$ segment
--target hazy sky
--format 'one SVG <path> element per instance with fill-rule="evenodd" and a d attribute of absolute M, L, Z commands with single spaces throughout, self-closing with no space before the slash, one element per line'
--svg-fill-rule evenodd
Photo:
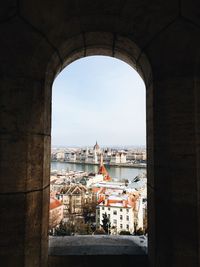
<path fill-rule="evenodd" d="M 53 85 L 52 112 L 52 146 L 64 145 L 69 146 L 93 146 L 97 139 L 100 146 L 113 145 L 145 145 L 146 141 L 145 86 L 143 81 L 135 70 L 127 64 L 119 60 L 110 57 L 98 56 L 94 56 L 81 59 L 74 62 L 65 68 L 56 78 Z"/>

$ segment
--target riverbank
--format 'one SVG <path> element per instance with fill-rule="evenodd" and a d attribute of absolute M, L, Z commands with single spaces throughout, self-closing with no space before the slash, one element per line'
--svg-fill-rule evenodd
<path fill-rule="evenodd" d="M 103 164 L 107 167 L 112 167 L 133 168 L 142 169 L 146 169 L 146 165 L 142 164 L 111 164 L 105 163 Z M 83 162 L 79 161 L 73 162 L 75 161 L 71 161 L 55 160 L 51 160 L 51 162 L 67 163 L 80 165 L 86 165 L 99 166 L 99 163 Z"/>
<path fill-rule="evenodd" d="M 52 161 L 51 164 L 51 170 L 55 170 L 62 171 L 64 170 L 69 171 L 79 171 L 91 173 L 98 173 L 99 168 L 99 164 L 94 165 L 90 164 L 85 164 L 79 163 L 79 164 L 64 162 L 66 161 Z M 128 179 L 131 181 L 138 175 L 141 173 L 147 172 L 146 171 L 146 169 L 142 168 L 133 168 L 126 166 L 128 167 L 112 166 L 106 166 L 106 168 L 110 176 L 114 179 L 122 180 L 123 179 Z"/>

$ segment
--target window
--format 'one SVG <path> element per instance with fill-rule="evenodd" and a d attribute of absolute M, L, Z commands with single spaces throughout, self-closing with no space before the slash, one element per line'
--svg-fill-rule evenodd
<path fill-rule="evenodd" d="M 110 220 L 111 227 L 114 226 L 110 234 L 118 234 L 120 229 L 126 230 L 126 224 L 132 223 L 132 210 L 127 206 L 122 205 L 121 201 L 127 199 L 129 193 L 125 191 L 127 190 L 122 190 L 120 197 L 122 197 L 120 204 L 119 206 L 115 204 L 113 206 L 108 204 L 114 202 L 115 198 L 109 198 L 115 190 L 106 189 L 106 191 L 98 189 L 98 193 L 94 193 L 88 185 L 88 187 L 83 183 L 86 188 L 80 186 L 79 179 L 82 182 L 92 182 L 93 176 L 96 180 L 95 176 L 99 179 L 96 175 L 98 172 L 98 167 L 93 164 L 95 159 L 96 164 L 100 160 L 99 155 L 96 150 L 94 154 L 94 147 L 98 147 L 96 143 L 95 146 L 90 148 L 88 146 L 87 151 L 83 146 L 79 149 L 73 147 L 67 150 L 70 154 L 70 160 L 71 162 L 71 154 L 75 155 L 73 162 L 84 162 L 79 165 L 75 164 L 71 164 L 70 162 L 65 162 L 66 166 L 66 174 L 65 183 L 70 187 L 75 185 L 77 195 L 73 195 L 73 199 L 77 199 L 77 202 L 73 203 L 76 207 L 70 204 L 68 214 L 64 215 L 67 221 L 71 220 L 75 226 L 83 217 L 83 212 L 85 215 L 87 209 L 89 210 L 88 215 L 88 220 L 94 221 L 102 223 L 103 216 L 101 215 L 107 214 L 107 218 Z M 100 152 L 103 154 L 104 163 L 108 164 L 112 161 L 112 157 L 119 159 L 120 157 L 120 164 L 127 164 L 130 169 L 130 174 L 128 169 L 121 166 L 116 166 L 111 177 L 115 177 L 116 181 L 120 181 L 120 179 L 125 178 L 132 180 L 135 175 L 135 171 L 140 173 L 141 170 L 136 170 L 132 168 L 133 161 L 135 153 L 140 150 L 131 149 L 127 149 L 124 153 L 121 153 L 119 148 L 108 148 L 110 152 L 108 152 L 102 148 L 97 148 L 103 151 Z M 65 116 L 69 115 L 68 119 L 72 121 L 72 125 L 79 125 L 83 122 L 84 129 L 87 128 L 89 133 L 91 131 L 88 127 L 93 128 L 92 121 L 97 122 L 97 113 L 93 114 L 94 112 L 94 106 L 97 106 L 97 111 L 99 105 L 95 103 L 91 111 L 87 110 L 87 111 L 84 115 L 90 114 L 90 119 L 89 121 L 85 115 L 83 120 L 78 116 L 74 116 L 71 119 L 71 110 L 64 112 Z M 122 122 L 119 123 L 117 119 L 117 128 L 113 131 L 114 124 L 111 131 L 116 132 L 116 146 L 120 145 L 120 142 L 127 142 L 131 142 L 132 136 L 129 141 L 123 134 L 117 142 L 117 138 L 118 140 L 117 134 L 121 135 L 118 127 L 125 127 L 127 126 L 122 124 L 127 122 L 127 117 L 130 113 L 127 109 L 125 112 L 126 116 L 126 120 L 122 119 Z M 81 133 L 76 136 L 69 137 L 76 142 L 88 142 L 81 138 L 88 135 L 86 134 L 82 136 L 82 129 L 78 129 L 77 133 Z M 89 103 L 93 103 L 94 98 L 93 95 L 93 90 L 88 90 L 87 95 L 85 90 L 84 95 Z M 57 168 L 58 163 L 61 168 L 63 163 L 57 160 L 57 162 L 52 162 L 52 170 L 58 169 Z M 77 229 L 77 236 L 79 233 L 79 228 L 82 233 L 82 228 L 87 229 L 88 225 L 83 219 L 83 227 L 76 227 Z M 64 153 L 64 159 L 65 157 L 65 148 L 61 149 L 57 148 L 51 152 L 53 153 L 57 153 L 56 155 L 61 152 Z M 76 99 L 80 96 L 80 100 L 83 101 L 83 95 L 79 94 L 77 91 L 71 100 Z M 64 125 L 62 125 L 61 131 L 63 135 L 68 136 L 68 129 L 65 133 Z M 118 104 L 120 104 L 124 94 L 120 87 L 118 91 L 123 93 L 120 95 Z M 114 108 L 113 114 L 107 110 L 105 114 L 110 114 L 110 115 L 116 114 L 116 110 Z M 64 99 L 65 92 L 62 99 L 59 94 L 59 108 L 62 101 L 60 100 Z M 79 110 L 79 104 L 77 109 L 75 105 L 77 103 L 72 103 L 75 112 L 76 109 Z M 129 103 L 128 107 L 133 102 L 128 102 L 123 98 L 123 103 Z M 69 89 L 68 95 L 71 96 L 73 90 Z M 98 125 L 103 123 L 100 123 L 101 115 L 98 120 Z M 64 101 L 63 109 L 66 106 L 66 101 Z M 122 160 L 127 160 L 127 162 L 122 163 Z M 117 196 L 117 190 L 113 195 Z M 80 92 L 83 91 L 81 83 L 81 87 Z M 110 92 L 109 95 L 113 96 L 113 93 Z M 122 84 L 122 88 L 124 87 L 124 81 Z M 92 115 L 94 115 L 95 119 L 92 119 Z M 87 171 L 91 171 L 91 173 L 87 174 Z M 133 97 L 135 98 L 135 93 L 133 93 Z M 120 108 L 120 114 L 123 112 Z M 84 113 L 84 109 L 82 109 L 82 113 Z M 79 118 L 78 122 L 75 118 Z M 93 202 L 90 206 L 90 201 Z M 110 100 L 108 98 L 108 104 Z M 138 119 L 138 113 L 136 117 Z M 115 141 L 112 138 L 111 141 Z M 115 224 L 113 225 L 113 219 Z M 130 226 L 130 227 L 132 231 L 132 226 Z M 104 134 L 102 133 L 97 133 L 98 134 Z M 116 92 L 116 87 L 114 91 Z M 129 100 L 131 97 L 129 95 Z M 122 116 L 124 119 L 124 114 Z M 60 121 L 60 116 L 58 118 Z M 74 215 L 73 213 L 78 213 Z M 132 92 L 132 89 L 129 90 Z M 111 101 L 113 101 L 112 97 Z M 76 132 L 75 127 L 74 130 Z M 133 128 L 133 132 L 135 131 Z M 91 137 L 88 139 L 92 139 Z M 70 142 L 70 138 L 68 141 Z M 85 201 L 85 205 L 83 205 Z"/>
<path fill-rule="evenodd" d="M 129 220 L 129 216 L 127 214 L 126 219 L 128 222 Z"/>
<path fill-rule="evenodd" d="M 127 223 L 126 228 L 128 231 L 129 229 L 129 225 Z"/>

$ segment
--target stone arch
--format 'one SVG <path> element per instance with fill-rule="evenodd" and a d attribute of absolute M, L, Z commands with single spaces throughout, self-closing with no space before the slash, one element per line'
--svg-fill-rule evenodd
<path fill-rule="evenodd" d="M 9 266 L 34 266 L 47 266 L 47 246 L 48 242 L 46 222 L 48 221 L 48 205 L 50 138 L 51 84 L 57 72 L 62 69 L 66 57 L 62 53 L 62 45 L 71 38 L 71 47 L 77 47 L 76 36 L 80 38 L 83 56 L 89 46 L 93 45 L 94 40 L 91 36 L 98 32 L 110 34 L 109 47 L 108 52 L 113 56 L 117 38 L 126 38 L 135 42 L 141 50 L 136 58 L 138 71 L 142 70 L 147 90 L 147 115 L 148 173 L 148 187 L 149 211 L 153 214 L 150 218 L 149 264 L 153 267 L 186 266 L 199 266 L 200 254 L 199 216 L 200 212 L 199 197 L 199 131 L 200 124 L 199 115 L 199 72 L 200 22 L 198 14 L 199 1 L 153 1 L 150 5 L 148 0 L 106 1 L 43 0 L 22 1 L 11 0 L 2 2 L 0 17 L 0 34 L 2 38 L 0 45 L 0 90 L 1 94 L 0 101 L 1 136 L 0 143 L 1 160 L 0 169 L 1 184 L 0 189 L 1 205 L 0 216 L 4 219 L 0 221 L 2 266 Z M 144 53 L 148 57 L 151 68 L 145 62 Z M 148 73 L 152 68 L 153 77 Z"/>
<path fill-rule="evenodd" d="M 68 65 L 74 61 L 81 58 L 94 55 L 101 55 L 113 57 L 120 59 L 125 62 L 131 66 L 139 73 L 145 84 L 147 88 L 151 85 L 152 81 L 152 73 L 150 64 L 146 56 L 134 41 L 122 35 L 110 32 L 86 32 L 69 38 L 63 42 L 54 53 L 49 61 L 46 72 L 46 81 L 51 84 L 56 75 L 63 69 Z M 59 57 L 58 54 L 58 50 L 59 52 Z"/>
<path fill-rule="evenodd" d="M 152 89 L 152 76 L 153 76 L 150 64 L 148 59 L 145 54 L 141 52 L 141 49 L 137 46 L 135 42 L 128 38 L 115 33 L 105 32 L 86 32 L 86 33 L 77 35 L 70 38 L 65 41 L 58 49 L 59 53 L 58 57 L 57 51 L 53 53 L 51 57 L 47 66 L 45 85 L 45 90 L 51 91 L 53 82 L 56 77 L 62 70 L 75 61 L 84 57 L 95 55 L 102 55 L 116 58 L 121 60 L 128 64 L 139 73 L 145 84 L 146 89 L 148 92 L 146 101 L 148 102 L 147 107 L 154 107 L 151 102 L 153 98 L 151 97 Z M 147 117 L 147 121 L 151 116 L 152 110 L 148 108 Z M 151 136 L 151 132 L 147 130 L 147 135 Z M 149 123 L 149 128 L 152 129 L 152 128 Z M 152 212 L 150 212 L 151 216 L 153 216 Z M 150 221 L 153 222 L 153 219 Z"/>
<path fill-rule="evenodd" d="M 84 57 L 95 55 L 102 55 L 116 58 L 121 60 L 130 65 L 134 69 L 135 69 L 143 80 L 144 81 L 147 93 L 146 96 L 146 105 L 148 108 L 147 119 L 147 123 L 150 130 L 147 136 L 151 136 L 152 128 L 150 121 L 148 124 L 148 117 L 151 121 L 153 102 L 152 104 L 153 97 L 152 99 L 153 76 L 152 69 L 149 60 L 145 54 L 133 40 L 122 35 L 110 32 L 85 32 L 87 33 L 82 33 L 69 38 L 63 42 L 61 46 L 59 46 L 57 50 L 53 52 L 47 65 L 45 72 L 45 91 L 51 92 L 53 82 L 57 75 L 66 67 L 74 61 L 80 59 Z"/>

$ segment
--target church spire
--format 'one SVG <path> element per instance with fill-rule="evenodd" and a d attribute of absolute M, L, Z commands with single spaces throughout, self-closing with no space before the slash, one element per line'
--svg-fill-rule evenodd
<path fill-rule="evenodd" d="M 98 174 L 102 174 L 104 178 L 104 181 L 111 181 L 111 176 L 110 178 L 109 174 L 106 169 L 103 163 L 103 155 L 101 152 L 100 159 L 100 165 L 99 169 Z"/>

